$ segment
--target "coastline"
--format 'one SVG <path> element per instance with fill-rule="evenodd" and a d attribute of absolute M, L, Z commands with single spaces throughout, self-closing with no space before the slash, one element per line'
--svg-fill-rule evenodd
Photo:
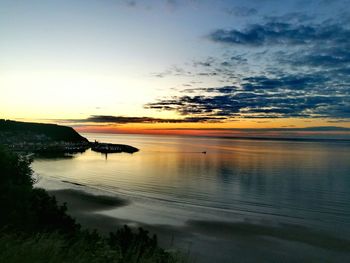
<path fill-rule="evenodd" d="M 50 178 L 42 178 L 34 187 L 45 189 L 52 197 L 54 195 L 59 205 L 67 204 L 67 213 L 79 223 L 83 229 L 96 230 L 104 236 L 108 236 L 110 232 L 116 231 L 126 225 L 132 229 L 144 228 L 151 236 L 156 233 L 159 245 L 168 251 L 179 253 L 189 259 L 189 262 L 193 262 L 198 255 L 192 255 L 188 252 L 191 245 L 192 234 L 186 234 L 184 230 L 180 227 L 173 227 L 166 225 L 154 225 L 110 216 L 102 213 L 106 211 L 116 209 L 130 205 L 130 201 L 124 197 L 119 197 L 95 188 L 67 181 Z"/>
<path fill-rule="evenodd" d="M 293 225 L 273 226 L 248 222 L 242 223 L 226 223 L 213 221 L 195 220 L 189 220 L 182 226 L 177 226 L 145 223 L 140 221 L 130 220 L 115 217 L 102 213 L 111 210 L 130 206 L 130 200 L 100 191 L 93 193 L 89 187 L 68 182 L 45 179 L 46 183 L 52 184 L 47 189 L 50 194 L 56 196 L 59 203 L 67 203 L 68 213 L 72 216 L 85 228 L 98 230 L 102 234 L 107 234 L 125 225 L 134 228 L 141 227 L 158 236 L 160 246 L 169 250 L 180 250 L 190 261 L 201 262 L 229 262 L 233 260 L 241 261 L 244 257 L 246 262 L 254 262 L 257 256 L 262 258 L 261 262 L 268 262 L 272 259 L 277 260 L 288 260 L 283 262 L 304 262 L 312 259 L 322 263 L 329 259 L 333 262 L 342 262 L 349 258 L 350 240 L 338 239 L 325 234 L 315 232 L 309 229 Z M 224 250 L 231 250 L 230 255 L 224 254 Z M 252 249 L 256 255 L 248 256 Z M 208 249 L 212 251 L 209 256 Z"/>

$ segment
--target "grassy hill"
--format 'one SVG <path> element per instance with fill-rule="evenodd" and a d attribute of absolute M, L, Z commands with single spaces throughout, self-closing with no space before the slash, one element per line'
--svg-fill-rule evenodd
<path fill-rule="evenodd" d="M 89 141 L 74 130 L 74 129 L 70 127 L 53 124 L 34 123 L 26 122 L 22 122 L 7 120 L 0 119 L 0 142 L 4 143 L 14 141 L 54 141 L 77 142 L 87 142 Z"/>

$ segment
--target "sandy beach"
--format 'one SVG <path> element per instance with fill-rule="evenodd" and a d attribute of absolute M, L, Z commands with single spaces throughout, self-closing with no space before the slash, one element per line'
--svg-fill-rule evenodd
<path fill-rule="evenodd" d="M 60 186 L 64 185 L 66 189 L 49 189 L 49 193 L 57 198 L 59 203 L 67 203 L 68 213 L 76 219 L 84 228 L 95 229 L 104 234 L 114 231 L 126 224 L 134 228 L 142 227 L 146 229 L 152 234 L 156 234 L 161 246 L 168 249 L 181 251 L 192 262 L 249 262 L 256 262 L 257 258 L 261 262 L 271 262 L 271 258 L 275 262 L 308 262 L 312 261 L 323 262 L 344 262 L 350 259 L 350 241 L 302 227 L 288 224 L 273 226 L 263 222 L 259 224 L 248 222 L 230 223 L 217 221 L 189 220 L 182 226 L 178 226 L 155 224 L 149 224 L 139 221 L 116 218 L 102 213 L 107 211 L 129 206 L 131 201 L 117 196 L 90 193 L 84 190 L 84 186 L 60 182 Z"/>

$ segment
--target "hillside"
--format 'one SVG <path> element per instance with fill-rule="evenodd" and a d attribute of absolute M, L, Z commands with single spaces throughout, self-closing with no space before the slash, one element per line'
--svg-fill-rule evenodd
<path fill-rule="evenodd" d="M 54 141 L 75 142 L 73 143 L 82 142 L 87 142 L 89 141 L 74 130 L 74 129 L 70 127 L 53 124 L 34 123 L 13 121 L 9 120 L 5 120 L 1 119 L 0 122 L 0 143 L 7 143 L 13 141 L 24 141 L 28 142 L 47 141 Z"/>

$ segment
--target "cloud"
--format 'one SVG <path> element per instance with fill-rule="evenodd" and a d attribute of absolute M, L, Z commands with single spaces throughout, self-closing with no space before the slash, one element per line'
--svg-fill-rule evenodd
<path fill-rule="evenodd" d="M 136 1 L 130 0 L 131 1 L 126 1 L 126 5 L 130 7 L 135 7 L 136 5 Z"/>
<path fill-rule="evenodd" d="M 166 70 L 162 72 L 153 73 L 151 74 L 153 77 L 162 78 L 169 76 L 191 76 L 193 72 L 187 71 L 183 68 L 176 65 L 172 65 L 171 67 Z"/>
<path fill-rule="evenodd" d="M 309 127 L 291 127 L 271 128 L 196 128 L 196 130 L 207 130 L 228 131 L 234 131 L 253 132 L 274 131 L 316 131 L 320 132 L 327 131 L 339 131 L 350 132 L 350 128 L 346 127 L 330 126 L 313 126 Z M 195 130 L 192 128 L 167 128 L 167 130 Z"/>
<path fill-rule="evenodd" d="M 240 65 L 246 64 L 248 60 L 242 55 L 234 55 L 229 58 L 229 59 L 231 62 L 232 63 Z"/>
<path fill-rule="evenodd" d="M 187 123 L 208 122 L 220 122 L 224 118 L 216 117 L 188 117 L 181 119 L 167 119 L 163 118 L 143 117 L 131 117 L 121 116 L 101 115 L 93 115 L 89 117 L 84 119 L 76 119 L 64 120 L 64 122 L 85 123 L 112 124 L 116 124 L 139 123 Z"/>
<path fill-rule="evenodd" d="M 199 66 L 208 67 L 212 66 L 218 61 L 212 57 L 208 57 L 204 60 L 197 60 L 193 62 L 193 66 L 195 67 Z"/>
<path fill-rule="evenodd" d="M 228 77 L 232 79 L 237 76 L 239 72 L 243 71 L 247 72 L 248 60 L 245 55 L 240 53 L 234 52 L 230 52 L 229 54 L 225 54 L 221 58 L 209 56 L 204 58 L 192 60 L 192 61 L 183 65 L 172 65 L 167 69 L 161 72 L 157 72 L 151 73 L 151 77 L 161 78 L 165 78 L 171 76 L 180 77 L 184 77 L 194 79 L 189 83 L 185 83 L 184 86 L 188 86 L 188 84 L 194 85 L 195 84 L 204 83 L 198 80 L 204 78 L 217 79 L 222 82 Z"/>
<path fill-rule="evenodd" d="M 259 12 L 254 8 L 250 8 L 241 6 L 239 7 L 237 7 L 225 9 L 225 12 L 230 15 L 232 15 L 238 17 L 245 17 L 255 15 Z"/>
<path fill-rule="evenodd" d="M 234 86 L 227 86 L 212 88 L 204 88 L 184 90 L 185 93 L 196 93 L 192 95 L 175 96 L 169 99 L 162 99 L 157 102 L 147 104 L 144 108 L 175 111 L 182 115 L 209 117 L 224 117 L 228 119 L 235 118 L 288 118 L 292 117 L 315 118 L 350 118 L 350 95 L 348 91 L 344 92 L 335 92 L 324 87 L 329 81 L 328 77 L 312 74 L 308 75 L 287 75 L 273 78 L 265 76 L 249 77 L 243 78 L 239 84 Z"/>
<path fill-rule="evenodd" d="M 343 83 L 350 81 L 350 30 L 348 24 L 330 20 L 314 23 L 312 17 L 301 13 L 291 13 L 276 17 L 265 17 L 260 24 L 247 25 L 241 29 L 218 29 L 207 36 L 213 41 L 226 44 L 233 49 L 225 49 L 221 57 L 209 56 L 205 58 L 197 59 L 184 66 L 173 66 L 163 72 L 153 75 L 158 77 L 177 76 L 196 78 L 206 77 L 224 83 L 232 82 L 243 76 L 270 75 L 278 76 L 291 72 L 304 74 L 313 72 L 319 76 L 324 74 L 332 78 L 342 79 Z M 238 47 L 249 47 L 249 49 L 242 49 Z"/>
<path fill-rule="evenodd" d="M 348 119 L 338 119 L 334 120 L 329 120 L 326 122 L 331 123 L 345 123 L 350 122 L 350 120 Z"/>
<path fill-rule="evenodd" d="M 305 66 L 314 68 L 318 68 L 335 69 L 333 68 L 349 69 L 350 61 L 350 39 L 346 42 L 341 42 L 336 45 L 324 46 L 326 45 L 317 46 L 288 54 L 282 54 L 278 59 L 278 61 L 284 64 L 289 64 L 295 66 Z"/>
<path fill-rule="evenodd" d="M 303 45 L 319 43 L 338 42 L 349 41 L 350 34 L 350 30 L 347 29 L 338 24 L 334 24 L 327 22 L 319 24 L 305 24 L 285 22 L 278 19 L 273 20 L 275 21 L 270 21 L 260 24 L 255 24 L 249 25 L 241 30 L 237 29 L 218 29 L 209 34 L 208 38 L 214 42 L 232 45 L 251 46 L 284 45 Z"/>
<path fill-rule="evenodd" d="M 184 116 L 205 117 L 220 117 L 229 120 L 240 118 L 254 118 L 258 119 L 275 118 L 323 118 L 346 119 L 350 118 L 350 33 L 349 24 L 330 20 L 314 23 L 313 17 L 298 13 L 291 13 L 278 17 L 265 17 L 260 24 L 249 25 L 240 29 L 219 29 L 211 33 L 209 37 L 212 41 L 227 44 L 228 48 L 220 58 L 211 56 L 194 62 L 190 71 L 183 69 L 183 72 L 192 72 L 186 76 L 198 77 L 205 76 L 216 79 L 225 84 L 214 87 L 199 87 L 195 85 L 190 88 L 182 88 L 183 95 L 171 96 L 146 104 L 145 108 L 169 111 L 174 111 Z M 249 47 L 249 49 L 241 49 L 236 47 Z"/>

